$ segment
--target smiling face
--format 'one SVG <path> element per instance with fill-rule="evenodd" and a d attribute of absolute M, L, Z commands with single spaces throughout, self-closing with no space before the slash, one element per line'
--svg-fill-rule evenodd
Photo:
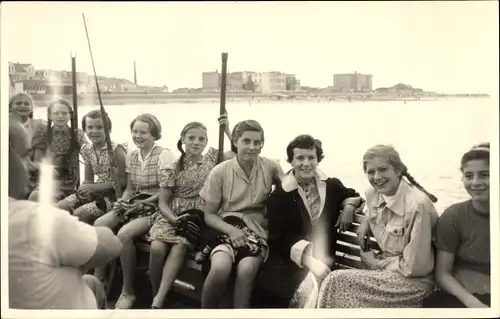
<path fill-rule="evenodd" d="M 260 153 L 263 146 L 262 133 L 257 131 L 253 131 L 247 130 L 249 131 L 244 131 L 241 135 L 235 142 L 237 149 L 237 155 L 239 160 L 245 162 L 254 162 Z"/>
<path fill-rule="evenodd" d="M 33 109 L 30 98 L 27 96 L 23 94 L 18 94 L 20 95 L 15 96 L 12 102 L 11 107 L 12 105 L 12 110 L 14 113 L 22 118 L 27 118 L 31 113 Z"/>
<path fill-rule="evenodd" d="M 132 130 L 132 138 L 134 143 L 138 148 L 143 149 L 141 148 L 146 148 L 146 149 L 152 146 L 155 140 L 151 133 L 151 129 L 148 123 L 143 121 L 137 120 L 136 120 L 133 125 Z"/>
<path fill-rule="evenodd" d="M 318 160 L 315 147 L 311 149 L 293 148 L 293 157 L 290 163 L 294 170 L 294 174 L 298 180 L 306 182 L 311 180 L 314 176 L 316 169 L 318 165 Z"/>
<path fill-rule="evenodd" d="M 386 158 L 376 156 L 372 158 L 365 161 L 365 173 L 367 177 L 370 184 L 375 188 L 378 193 L 388 196 L 391 196 L 395 194 L 398 188 L 400 182 L 401 176 L 401 172 L 397 171 L 392 165 L 390 165 Z"/>
<path fill-rule="evenodd" d="M 49 117 L 56 127 L 57 127 L 61 128 L 66 126 L 70 120 L 71 116 L 70 110 L 69 109 L 67 105 L 57 103 L 53 105 L 50 107 Z"/>
<path fill-rule="evenodd" d="M 208 142 L 206 129 L 200 128 L 190 128 L 186 133 L 181 140 L 185 147 L 186 153 L 192 156 L 197 156 L 201 154 L 204 150 Z"/>
<path fill-rule="evenodd" d="M 91 118 L 87 116 L 85 119 L 86 124 L 85 127 L 85 132 L 90 141 L 94 144 L 99 145 L 104 144 L 106 140 L 106 137 L 104 129 L 104 124 L 102 118 L 98 117 L 99 118 Z"/>
<path fill-rule="evenodd" d="M 463 181 L 464 187 L 471 197 L 473 201 L 489 202 L 489 174 L 490 170 L 489 168 L 489 164 L 486 160 L 478 159 L 468 161 L 462 168 L 463 177 Z"/>

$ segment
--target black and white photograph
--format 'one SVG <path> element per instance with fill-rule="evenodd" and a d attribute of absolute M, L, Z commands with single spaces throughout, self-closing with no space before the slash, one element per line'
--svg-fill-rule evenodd
<path fill-rule="evenodd" d="M 92 2 L 4 1 L 1 5 L 1 154 L 2 318 L 406 318 L 487 318 L 500 316 L 499 113 L 499 1 L 346 1 Z"/>

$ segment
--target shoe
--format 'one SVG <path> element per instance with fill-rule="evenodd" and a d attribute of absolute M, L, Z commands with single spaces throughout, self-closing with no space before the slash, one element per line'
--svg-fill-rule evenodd
<path fill-rule="evenodd" d="M 127 295 L 122 293 L 118 299 L 118 300 L 115 305 L 115 309 L 130 309 L 133 305 L 135 303 L 136 299 L 135 295 Z"/>

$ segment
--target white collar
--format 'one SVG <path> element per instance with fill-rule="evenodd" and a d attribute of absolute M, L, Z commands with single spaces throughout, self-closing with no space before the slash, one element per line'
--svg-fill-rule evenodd
<path fill-rule="evenodd" d="M 294 190 L 299 188 L 299 185 L 297 180 L 294 174 L 293 173 L 294 169 L 292 169 L 286 173 L 282 178 L 281 183 L 282 181 L 282 187 L 285 192 L 290 192 Z M 324 182 L 327 178 L 327 177 L 322 171 L 317 168 L 315 173 L 314 176 L 318 184 L 319 180 L 320 181 Z"/>

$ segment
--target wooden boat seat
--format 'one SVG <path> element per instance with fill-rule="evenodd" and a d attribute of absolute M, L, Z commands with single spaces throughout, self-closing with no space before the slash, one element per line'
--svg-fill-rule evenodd
<path fill-rule="evenodd" d="M 261 296 L 265 295 L 268 298 L 283 298 L 283 291 L 287 289 L 286 282 L 280 281 L 276 275 L 277 271 L 281 272 L 279 278 L 286 278 L 286 273 L 293 273 L 293 269 L 287 269 L 287 263 L 277 260 L 268 260 L 262 267 L 258 275 L 254 291 L 254 295 Z M 205 277 L 202 271 L 201 266 L 194 261 L 195 252 L 190 252 L 181 272 L 173 285 L 172 290 L 191 300 L 189 301 L 199 304 L 201 301 L 201 294 Z M 356 231 L 363 216 L 356 214 L 353 223 L 348 231 L 339 234 L 335 261 L 337 269 L 348 269 L 352 268 L 363 269 L 364 266 L 360 259 L 360 248 L 356 234 Z M 141 278 L 146 278 L 149 271 L 149 256 L 150 244 L 145 236 L 136 240 L 138 263 L 138 272 L 141 273 Z M 374 250 L 380 250 L 375 240 L 372 237 L 370 247 Z M 150 291 L 145 293 L 150 296 Z M 148 288 L 142 287 L 145 289 L 150 289 L 148 284 Z"/>

